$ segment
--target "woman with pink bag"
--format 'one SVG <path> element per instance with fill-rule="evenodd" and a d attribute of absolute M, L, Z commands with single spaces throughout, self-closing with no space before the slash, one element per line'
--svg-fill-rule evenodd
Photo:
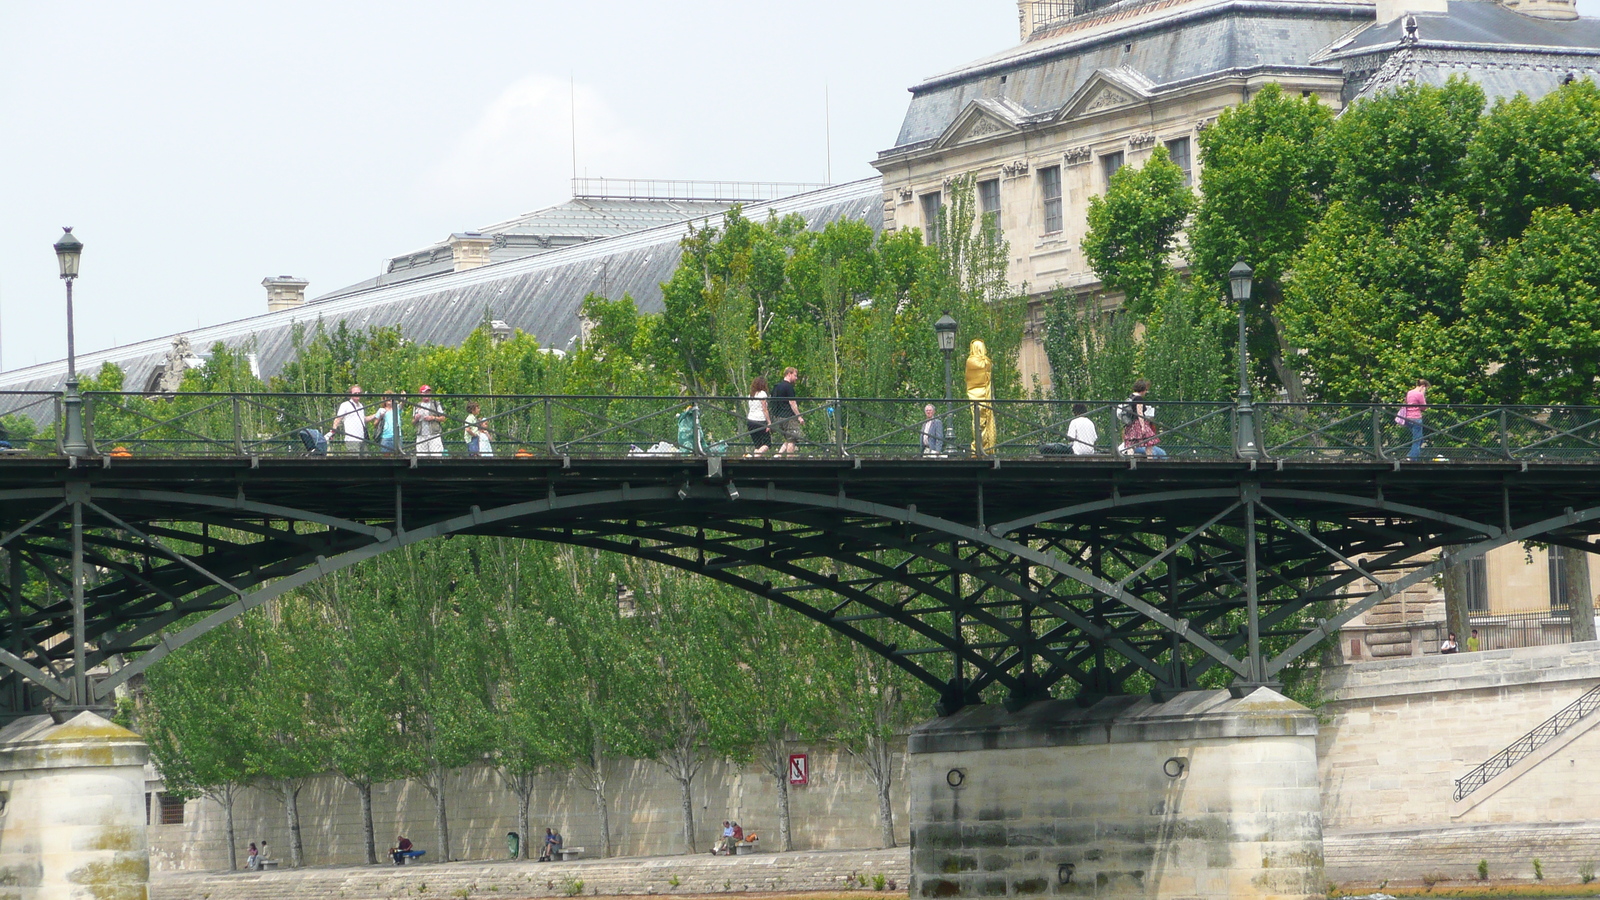
<path fill-rule="evenodd" d="M 1423 422 L 1423 411 L 1427 404 L 1426 391 L 1430 384 L 1425 378 L 1418 378 L 1414 386 L 1405 396 L 1404 404 L 1395 419 L 1396 424 L 1409 426 L 1412 441 L 1407 460 L 1420 460 L 1424 433 Z"/>

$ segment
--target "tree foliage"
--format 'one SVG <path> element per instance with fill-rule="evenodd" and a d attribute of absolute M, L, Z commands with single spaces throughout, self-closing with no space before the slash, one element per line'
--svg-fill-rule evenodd
<path fill-rule="evenodd" d="M 1112 176 L 1106 194 L 1088 199 L 1088 231 L 1083 242 L 1083 252 L 1107 291 L 1122 291 L 1124 309 L 1136 316 L 1148 314 L 1163 286 L 1173 277 L 1169 257 L 1175 247 L 1177 236 L 1196 205 L 1194 195 L 1184 182 L 1184 172 L 1170 161 L 1165 146 L 1157 146 L 1142 167 L 1123 166 Z"/>

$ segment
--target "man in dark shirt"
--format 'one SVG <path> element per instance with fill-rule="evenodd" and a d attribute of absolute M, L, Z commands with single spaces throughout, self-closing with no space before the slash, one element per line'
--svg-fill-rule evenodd
<path fill-rule="evenodd" d="M 769 403 L 773 427 L 783 436 L 784 442 L 775 455 L 780 456 L 797 451 L 797 444 L 803 434 L 804 419 L 799 410 L 794 386 L 798 379 L 798 373 L 796 367 L 788 367 L 785 371 L 783 378 L 773 387 Z"/>

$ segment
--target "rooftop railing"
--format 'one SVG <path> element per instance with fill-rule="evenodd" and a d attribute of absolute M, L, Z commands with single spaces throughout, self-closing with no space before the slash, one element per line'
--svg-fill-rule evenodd
<path fill-rule="evenodd" d="M 572 196 L 576 199 L 671 200 L 717 202 L 755 202 L 776 200 L 825 188 L 826 184 L 809 183 L 634 179 L 572 178 Z"/>
<path fill-rule="evenodd" d="M 341 395 L 189 393 L 169 395 L 93 392 L 84 395 L 84 424 L 91 455 L 158 457 L 287 457 L 309 455 L 465 456 L 476 432 L 494 457 L 742 456 L 755 451 L 746 397 L 436 395 L 437 414 L 423 408 L 421 396 L 366 394 L 351 428 L 336 427 L 335 413 L 347 398 Z M 1122 401 L 998 400 L 980 404 L 965 400 L 854 398 L 802 398 L 797 401 L 802 422 L 793 426 L 799 456 L 846 458 L 1002 458 L 1202 460 L 1233 460 L 1239 408 L 1224 402 L 1158 402 L 1148 406 L 1156 433 L 1152 446 L 1125 446 L 1118 414 Z M 1600 406 L 1428 406 L 1418 458 L 1430 462 L 1519 461 L 1600 462 Z M 1254 405 L 1257 435 L 1266 460 L 1372 463 L 1412 459 L 1412 433 L 1395 404 L 1261 404 Z M 0 393 L 0 414 L 11 424 L 5 456 L 60 455 L 61 393 Z M 1070 429 L 1079 402 L 1096 435 L 1092 442 L 1075 441 Z M 976 419 L 993 418 L 992 444 L 974 439 Z M 386 401 L 393 410 L 392 440 L 384 444 Z M 467 403 L 478 403 L 477 424 L 469 425 Z M 783 442 L 775 428 L 768 455 Z M 436 425 L 439 440 L 425 439 Z"/>

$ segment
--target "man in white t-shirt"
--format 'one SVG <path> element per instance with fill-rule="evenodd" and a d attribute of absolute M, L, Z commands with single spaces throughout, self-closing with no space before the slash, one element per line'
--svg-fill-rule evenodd
<path fill-rule="evenodd" d="M 335 435 L 343 434 L 346 453 L 362 453 L 365 445 L 365 425 L 366 417 L 360 385 L 356 384 L 350 387 L 350 396 L 342 402 L 335 414 L 331 430 L 325 435 L 331 443 Z"/>
<path fill-rule="evenodd" d="M 1067 434 L 1073 455 L 1091 455 L 1096 452 L 1095 445 L 1098 438 L 1097 430 L 1091 419 L 1087 415 L 1087 406 L 1082 403 L 1074 403 L 1072 409 L 1074 417 L 1069 423 Z"/>

